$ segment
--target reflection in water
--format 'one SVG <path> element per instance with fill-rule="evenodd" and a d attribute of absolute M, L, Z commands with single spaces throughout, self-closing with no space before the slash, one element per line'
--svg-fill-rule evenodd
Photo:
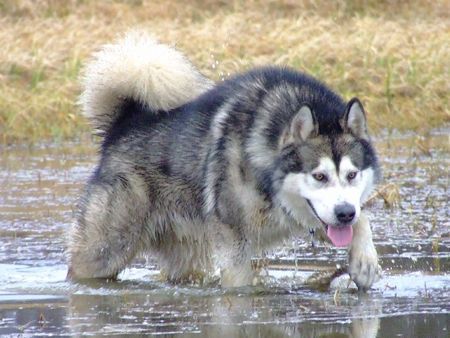
<path fill-rule="evenodd" d="M 330 310 L 329 318 L 325 318 L 324 314 L 313 315 L 315 311 L 322 306 L 331 306 L 323 301 L 313 301 L 293 295 L 276 295 L 253 297 L 225 294 L 221 297 L 181 297 L 154 295 L 143 297 L 138 295 L 123 297 L 75 295 L 70 298 L 69 312 L 71 334 L 90 333 L 101 333 L 111 334 L 119 332 L 179 334 L 193 333 L 197 337 L 248 337 L 311 336 L 338 334 L 350 337 L 376 337 L 379 326 L 380 303 L 371 301 L 367 296 L 362 300 L 353 300 L 356 305 L 352 307 L 349 315 L 347 305 L 342 308 L 343 313 L 339 314 L 339 307 Z"/>
<path fill-rule="evenodd" d="M 22 303 L 0 303 L 0 336 L 9 335 L 28 334 L 32 333 L 45 332 L 45 334 L 53 334 L 58 335 L 62 333 L 67 325 L 67 308 L 65 303 L 44 303 L 41 301 L 38 302 Z"/>
<path fill-rule="evenodd" d="M 410 337 L 448 337 L 450 328 L 450 261 L 448 145 L 448 132 L 443 132 L 430 139 L 430 155 L 416 154 L 412 147 L 415 138 L 404 137 L 379 144 L 386 180 L 399 184 L 402 197 L 399 209 L 384 209 L 381 199 L 371 207 L 374 238 L 386 274 L 367 296 L 345 293 L 336 296 L 331 292 L 319 292 L 297 285 L 292 274 L 303 277 L 312 271 L 345 263 L 345 251 L 321 246 L 312 249 L 308 242 L 299 241 L 268 254 L 267 260 L 274 267 L 275 284 L 263 289 L 254 288 L 227 290 L 213 288 L 177 287 L 160 282 L 151 262 L 137 261 L 122 277 L 122 281 L 108 284 L 97 282 L 78 284 L 65 282 L 64 235 L 73 220 L 73 205 L 94 163 L 94 149 L 71 144 L 25 148 L 0 148 L 0 335 L 35 335 L 78 336 L 84 334 L 109 336 L 116 335 L 145 336 L 149 334 L 160 334 L 164 336 L 221 337 L 316 337 L 391 337 L 399 335 Z M 282 271 L 291 271 L 291 275 L 280 277 Z"/>
<path fill-rule="evenodd" d="M 397 316 L 382 316 L 378 307 L 381 303 L 371 301 L 369 296 L 362 299 L 352 299 L 355 303 L 349 316 L 345 306 L 342 315 L 332 312 L 332 318 L 314 317 L 314 313 L 304 314 L 311 310 L 306 306 L 298 306 L 302 301 L 300 297 L 276 295 L 260 297 L 253 297 L 234 295 L 211 297 L 136 295 L 127 296 L 89 295 L 72 295 L 68 301 L 50 302 L 46 304 L 35 303 L 3 304 L 0 308 L 0 335 L 28 334 L 39 335 L 43 334 L 60 336 L 103 335 L 107 336 L 118 335 L 144 336 L 154 334 L 173 337 L 325 337 L 392 337 L 396 336 L 413 337 L 447 337 L 450 326 L 450 317 L 448 313 L 422 314 L 412 314 Z"/>

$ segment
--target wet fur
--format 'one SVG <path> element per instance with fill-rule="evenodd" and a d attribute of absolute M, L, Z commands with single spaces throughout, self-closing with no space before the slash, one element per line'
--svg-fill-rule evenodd
<path fill-rule="evenodd" d="M 342 156 L 350 154 L 360 170 L 371 167 L 378 173 L 376 156 L 364 129 L 356 133 L 349 129 L 345 120 L 350 106 L 323 84 L 306 75 L 287 68 L 271 67 L 260 68 L 233 77 L 214 86 L 180 57 L 167 65 L 181 69 L 193 89 L 187 94 L 185 84 L 173 91 L 160 91 L 156 105 L 151 87 L 148 93 L 140 89 L 138 94 L 129 88 L 136 74 L 128 75 L 124 64 L 118 78 L 102 78 L 113 64 L 104 65 L 105 54 L 118 53 L 113 44 L 87 68 L 86 89 L 82 97 L 85 112 L 103 138 L 99 165 L 92 176 L 80 201 L 78 219 L 71 232 L 69 243 L 69 275 L 74 278 L 114 278 L 139 254 L 150 254 L 158 259 L 162 272 L 173 282 L 187 281 L 194 276 L 209 276 L 219 267 L 224 287 L 251 284 L 254 276 L 250 266 L 250 258 L 255 254 L 292 236 L 309 232 L 310 228 L 323 232 L 323 227 L 305 202 L 296 206 L 300 219 L 280 203 L 280 192 L 285 176 L 292 172 L 306 173 L 313 169 L 321 156 L 328 156 L 338 165 Z M 364 216 L 354 226 L 355 232 L 350 255 L 354 279 L 365 288 L 373 283 L 377 266 L 376 252 L 372 244 L 370 228 Z M 289 132 L 295 116 L 305 103 L 312 109 L 314 120 L 306 141 Z M 142 73 L 154 74 L 153 64 L 143 64 Z M 166 77 L 169 84 L 176 87 L 176 71 Z M 139 37 L 132 42 L 137 45 L 156 42 Z M 100 86 L 104 83 L 121 83 L 111 90 Z M 102 87 L 103 99 L 97 92 Z M 158 74 L 159 81 L 165 75 Z M 110 98 L 105 104 L 104 97 Z"/>

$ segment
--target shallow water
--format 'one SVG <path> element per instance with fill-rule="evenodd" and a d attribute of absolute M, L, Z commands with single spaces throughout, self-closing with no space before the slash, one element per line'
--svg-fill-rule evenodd
<path fill-rule="evenodd" d="M 384 172 L 384 181 L 398 184 L 402 200 L 397 208 L 385 208 L 382 199 L 377 199 L 369 209 L 376 244 L 384 271 L 382 279 L 366 294 L 350 292 L 318 291 L 303 285 L 303 281 L 313 272 L 345 264 L 345 251 L 319 245 L 313 248 L 308 240 L 299 240 L 269 253 L 265 259 L 269 266 L 266 286 L 223 290 L 216 287 L 174 286 L 161 281 L 156 267 L 150 262 L 138 260 L 120 276 L 120 281 L 112 283 L 95 281 L 82 284 L 65 281 L 66 268 L 64 254 L 65 234 L 71 223 L 76 199 L 95 162 L 95 149 L 90 142 L 69 143 L 28 147 L 2 147 L 0 159 L 0 334 L 13 336 L 130 335 L 135 336 L 153 334 L 172 336 L 184 335 L 199 337 L 279 337 L 283 336 L 372 337 L 450 337 L 450 296 L 449 149 L 449 128 L 434 132 L 423 139 L 410 135 L 387 135 L 376 140 Z"/>

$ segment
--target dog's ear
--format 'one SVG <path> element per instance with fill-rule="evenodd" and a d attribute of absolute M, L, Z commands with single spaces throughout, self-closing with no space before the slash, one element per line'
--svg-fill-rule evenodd
<path fill-rule="evenodd" d="M 358 98 L 352 98 L 347 105 L 345 114 L 343 120 L 343 127 L 345 132 L 350 132 L 357 137 L 368 140 L 369 136 L 367 128 L 366 114 L 362 105 Z"/>
<path fill-rule="evenodd" d="M 285 130 L 281 138 L 281 143 L 284 144 L 291 142 L 298 141 L 303 141 L 312 136 L 317 134 L 318 130 L 318 125 L 314 114 L 310 106 L 305 103 L 300 109 L 294 116 L 291 121 L 289 125 Z"/>

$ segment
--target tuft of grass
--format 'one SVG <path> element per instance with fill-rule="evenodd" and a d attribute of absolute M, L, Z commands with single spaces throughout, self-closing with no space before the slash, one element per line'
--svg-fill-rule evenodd
<path fill-rule="evenodd" d="M 289 65 L 318 77 L 345 97 L 359 96 L 365 104 L 371 128 L 376 132 L 383 129 L 418 130 L 429 129 L 449 122 L 450 62 L 450 7 L 448 1 L 412 0 L 408 2 L 395 1 L 357 0 L 344 1 L 238 0 L 228 1 L 218 0 L 168 1 L 120 0 L 103 1 L 83 0 L 57 1 L 3 0 L 0 4 L 0 40 L 2 44 L 0 51 L 0 142 L 33 141 L 44 138 L 66 139 L 76 136 L 88 130 L 87 123 L 80 114 L 75 103 L 81 89 L 78 80 L 79 72 L 89 55 L 100 46 L 132 28 L 146 29 L 166 43 L 174 44 L 191 58 L 204 74 L 218 81 L 233 73 L 263 64 Z"/>
<path fill-rule="evenodd" d="M 393 183 L 389 183 L 382 186 L 373 193 L 368 199 L 365 203 L 365 205 L 370 205 L 376 198 L 381 197 L 384 202 L 384 206 L 388 208 L 392 208 L 396 207 L 400 205 L 401 196 L 400 195 L 400 191 L 398 185 Z"/>

